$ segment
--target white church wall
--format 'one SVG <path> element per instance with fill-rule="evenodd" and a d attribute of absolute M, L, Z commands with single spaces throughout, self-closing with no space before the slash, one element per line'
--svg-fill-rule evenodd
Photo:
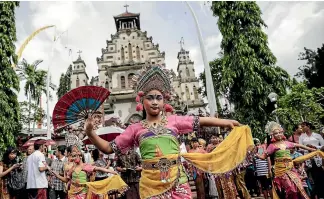
<path fill-rule="evenodd" d="M 130 113 L 129 111 L 131 107 L 132 103 L 133 102 L 128 102 L 120 103 L 116 102 L 115 104 L 114 102 L 115 109 L 114 114 L 120 117 L 121 121 L 123 121 L 124 122 L 127 117 Z"/>

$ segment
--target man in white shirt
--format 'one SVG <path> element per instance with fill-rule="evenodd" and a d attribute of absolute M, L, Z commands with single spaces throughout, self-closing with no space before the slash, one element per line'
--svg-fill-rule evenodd
<path fill-rule="evenodd" d="M 87 146 L 85 146 L 84 151 L 84 155 L 85 163 L 90 164 L 92 163 L 91 159 L 91 155 Z"/>
<path fill-rule="evenodd" d="M 47 199 L 47 193 L 48 183 L 47 178 L 45 172 L 47 169 L 44 153 L 43 155 L 43 146 L 45 142 L 44 140 L 36 140 L 34 144 L 34 148 L 35 150 L 27 159 L 27 168 L 28 172 L 27 177 L 27 184 L 28 198 L 39 199 Z"/>

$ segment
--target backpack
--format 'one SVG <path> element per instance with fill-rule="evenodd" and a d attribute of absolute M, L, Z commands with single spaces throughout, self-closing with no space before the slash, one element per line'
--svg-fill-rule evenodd
<path fill-rule="evenodd" d="M 25 179 L 24 171 L 21 169 L 17 168 L 17 169 L 12 170 L 9 176 L 8 177 L 8 186 L 10 190 L 15 191 L 23 189 L 26 186 Z"/>

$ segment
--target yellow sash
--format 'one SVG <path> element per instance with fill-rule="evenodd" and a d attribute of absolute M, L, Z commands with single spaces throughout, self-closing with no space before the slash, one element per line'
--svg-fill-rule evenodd
<path fill-rule="evenodd" d="M 205 172 L 216 174 L 220 174 L 225 173 L 231 171 L 241 164 L 245 160 L 248 151 L 254 146 L 251 131 L 248 126 L 241 126 L 239 127 L 235 127 L 222 143 L 213 151 L 210 153 L 203 154 L 199 153 L 190 153 L 180 154 L 183 158 L 192 164 L 196 167 Z M 171 189 L 174 185 L 178 176 L 178 165 L 174 165 L 170 170 L 171 177 L 170 182 L 165 183 L 161 181 L 160 176 L 160 172 L 157 168 L 156 170 L 150 169 L 144 169 L 142 172 L 140 182 L 140 193 L 141 199 L 145 199 L 162 194 Z M 170 160 L 175 160 L 179 158 L 179 154 L 171 154 L 161 157 L 155 158 L 148 160 L 142 160 L 146 163 L 154 163 L 158 162 L 162 158 L 166 158 Z"/>
<path fill-rule="evenodd" d="M 82 185 L 86 185 L 88 188 L 87 199 L 91 199 L 92 195 L 93 194 L 100 195 L 104 195 L 104 199 L 108 199 L 108 197 L 107 193 L 113 191 L 117 191 L 122 194 L 123 193 L 127 190 L 128 186 L 127 185 L 121 178 L 119 175 L 114 175 L 114 176 L 107 178 L 103 180 L 93 182 L 79 183 Z"/>

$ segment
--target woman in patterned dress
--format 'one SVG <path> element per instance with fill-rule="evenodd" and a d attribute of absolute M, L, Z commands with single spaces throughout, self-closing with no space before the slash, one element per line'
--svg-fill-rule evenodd
<path fill-rule="evenodd" d="M 3 160 L 4 161 L 0 162 L 0 199 L 16 199 L 10 194 L 13 194 L 12 192 L 10 193 L 8 187 L 8 177 L 13 170 L 18 168 L 22 165 L 21 164 L 17 164 L 16 160 L 15 162 L 17 155 L 17 150 L 11 147 L 9 147 L 6 151 L 3 156 Z"/>
<path fill-rule="evenodd" d="M 188 180 L 181 163 L 181 156 L 194 159 L 205 157 L 200 154 L 194 153 L 180 154 L 180 145 L 177 136 L 195 131 L 199 131 L 199 126 L 216 126 L 233 128 L 239 125 L 238 121 L 221 119 L 210 117 L 184 116 L 179 116 L 175 115 L 165 116 L 165 112 L 172 112 L 172 107 L 164 102 L 170 98 L 172 88 L 170 78 L 167 70 L 159 66 L 148 66 L 142 70 L 140 74 L 133 79 L 138 93 L 136 100 L 138 102 L 137 111 L 143 111 L 143 120 L 137 123 L 128 126 L 126 130 L 112 142 L 107 142 L 96 135 L 94 128 L 94 119 L 90 115 L 85 124 L 85 131 L 91 141 L 97 148 L 105 153 L 125 154 L 129 150 L 135 146 L 139 146 L 142 159 L 142 165 L 143 169 L 140 181 L 140 194 L 142 199 L 154 199 L 158 198 L 181 199 L 191 199 L 192 196 Z M 199 162 L 204 167 L 217 167 L 214 165 L 209 165 L 208 162 Z M 248 140 L 244 145 L 250 145 L 250 140 Z M 231 165 L 228 167 L 235 167 L 238 165 Z"/>

